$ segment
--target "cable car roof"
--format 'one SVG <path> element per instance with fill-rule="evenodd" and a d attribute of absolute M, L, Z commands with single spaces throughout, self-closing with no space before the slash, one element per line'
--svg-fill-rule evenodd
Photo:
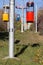
<path fill-rule="evenodd" d="M 9 5 L 4 5 L 3 8 L 7 7 L 5 8 L 8 9 L 10 8 Z"/>

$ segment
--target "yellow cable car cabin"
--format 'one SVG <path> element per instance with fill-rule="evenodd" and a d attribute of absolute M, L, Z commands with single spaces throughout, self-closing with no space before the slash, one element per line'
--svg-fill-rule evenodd
<path fill-rule="evenodd" d="M 3 22 L 8 22 L 9 21 L 9 17 L 8 13 L 4 13 L 3 16 Z"/>

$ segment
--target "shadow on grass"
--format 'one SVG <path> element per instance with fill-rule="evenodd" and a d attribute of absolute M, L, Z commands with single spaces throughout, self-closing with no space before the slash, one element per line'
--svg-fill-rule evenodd
<path fill-rule="evenodd" d="M 38 47 L 36 46 L 40 47 L 40 44 L 39 43 L 35 43 L 30 46 L 32 47 Z"/>
<path fill-rule="evenodd" d="M 21 41 L 19 40 L 17 40 L 13 43 L 17 44 Z"/>
<path fill-rule="evenodd" d="M 4 40 L 7 39 L 8 40 L 9 33 L 7 32 L 0 32 L 0 40 Z"/>
<path fill-rule="evenodd" d="M 43 33 L 42 30 L 39 34 L 39 35 L 43 36 Z"/>
<path fill-rule="evenodd" d="M 33 43 L 32 45 L 28 44 L 29 45 L 21 45 L 23 46 L 19 52 L 20 47 L 19 49 L 19 47 L 16 48 L 18 53 L 15 54 L 14 57 L 17 57 L 23 53 L 24 53 L 24 52 L 27 48 L 28 47 L 30 46 L 34 48 L 35 47 L 40 47 L 40 44 L 38 43 Z M 21 46 L 20 44 L 19 46 Z"/>
<path fill-rule="evenodd" d="M 23 47 L 18 53 L 14 55 L 14 57 L 18 57 L 20 55 L 25 51 L 28 46 L 29 45 L 23 45 Z"/>

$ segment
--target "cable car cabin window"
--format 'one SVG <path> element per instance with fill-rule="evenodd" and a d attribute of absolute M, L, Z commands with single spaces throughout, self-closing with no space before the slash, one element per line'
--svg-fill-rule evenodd
<path fill-rule="evenodd" d="M 33 7 L 29 7 L 29 9 L 27 6 L 26 12 L 33 11 L 34 11 Z"/>
<path fill-rule="evenodd" d="M 33 7 L 34 5 L 33 1 L 32 3 L 27 2 L 26 6 L 29 7 Z"/>
<path fill-rule="evenodd" d="M 29 7 L 29 2 L 27 2 L 26 6 Z"/>
<path fill-rule="evenodd" d="M 31 7 L 35 6 L 34 5 L 33 1 L 31 4 Z"/>

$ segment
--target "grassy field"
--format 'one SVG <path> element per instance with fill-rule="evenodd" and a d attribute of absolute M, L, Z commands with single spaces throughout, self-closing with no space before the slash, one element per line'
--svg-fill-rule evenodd
<path fill-rule="evenodd" d="M 18 31 L 15 32 L 15 37 L 14 35 L 15 39 L 14 50 L 14 56 L 20 60 L 12 59 L 2 59 L 7 56 L 8 56 L 8 46 L 9 44 L 7 39 L 2 40 L 4 39 L 0 39 L 0 65 L 43 65 L 43 36 L 39 35 L 39 33 L 32 32 L 28 31 L 26 31 L 22 33 L 18 30 Z M 34 44 L 39 44 L 35 46 Z"/>

